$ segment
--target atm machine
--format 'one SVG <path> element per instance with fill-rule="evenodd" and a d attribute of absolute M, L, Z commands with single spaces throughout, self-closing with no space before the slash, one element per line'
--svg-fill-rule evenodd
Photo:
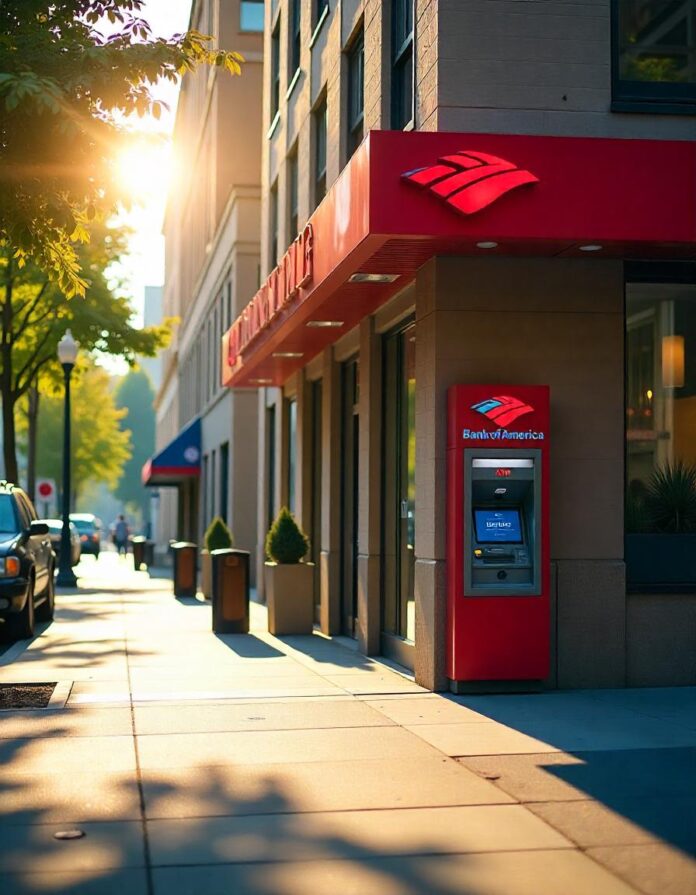
<path fill-rule="evenodd" d="M 549 391 L 545 386 L 453 386 L 449 393 L 448 458 L 448 641 L 447 672 L 453 692 L 478 692 L 537 688 L 548 675 L 550 628 L 548 497 L 549 417 Z"/>

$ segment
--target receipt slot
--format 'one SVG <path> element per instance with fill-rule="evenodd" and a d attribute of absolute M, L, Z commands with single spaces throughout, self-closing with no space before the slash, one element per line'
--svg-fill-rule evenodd
<path fill-rule="evenodd" d="M 548 510 L 549 394 L 547 386 L 453 386 L 449 392 L 448 449 L 448 640 L 447 673 L 454 692 L 491 689 L 519 688 L 521 682 L 538 682 L 548 676 L 550 623 Z"/>

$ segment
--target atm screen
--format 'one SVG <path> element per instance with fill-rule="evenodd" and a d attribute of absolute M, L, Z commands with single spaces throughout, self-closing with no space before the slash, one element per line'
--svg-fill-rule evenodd
<path fill-rule="evenodd" d="M 485 509 L 479 508 L 474 510 L 474 515 L 476 534 L 476 540 L 480 543 L 522 543 L 521 523 L 519 509 Z"/>

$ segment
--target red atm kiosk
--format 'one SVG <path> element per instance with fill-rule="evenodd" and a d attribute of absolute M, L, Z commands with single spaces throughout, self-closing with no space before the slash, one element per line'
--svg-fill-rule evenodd
<path fill-rule="evenodd" d="M 525 682 L 539 682 L 548 676 L 549 667 L 550 605 L 549 510 L 549 391 L 547 386 L 457 385 L 448 390 L 448 640 L 447 673 L 454 693 L 503 688 L 506 681 L 513 690 Z"/>

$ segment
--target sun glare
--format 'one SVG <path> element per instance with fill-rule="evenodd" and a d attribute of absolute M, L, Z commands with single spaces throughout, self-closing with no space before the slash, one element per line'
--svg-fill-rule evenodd
<path fill-rule="evenodd" d="M 171 184 L 173 164 L 170 144 L 156 145 L 148 143 L 140 143 L 123 151 L 117 162 L 117 175 L 120 185 L 134 200 L 147 202 L 164 200 Z"/>

